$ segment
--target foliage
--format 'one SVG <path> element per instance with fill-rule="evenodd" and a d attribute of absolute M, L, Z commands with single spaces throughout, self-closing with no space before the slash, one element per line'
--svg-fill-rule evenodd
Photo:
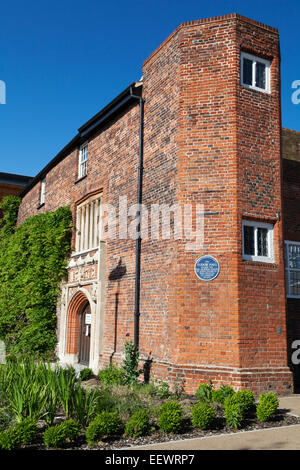
<path fill-rule="evenodd" d="M 76 385 L 73 395 L 72 400 L 72 416 L 76 417 L 76 418 L 83 427 L 87 426 L 90 422 L 95 416 L 99 407 L 100 393 L 98 390 L 83 389 L 80 380 Z"/>
<path fill-rule="evenodd" d="M 121 429 L 122 423 L 119 416 L 117 412 L 111 412 L 104 410 L 89 424 L 86 433 L 86 440 L 89 445 L 93 445 L 99 441 L 105 436 L 113 435 L 118 433 Z"/>
<path fill-rule="evenodd" d="M 30 444 L 33 443 L 36 437 L 37 431 L 36 421 L 35 421 L 30 418 L 27 418 L 20 422 L 16 424 L 7 430 L 0 433 L 0 447 L 4 450 L 13 450 L 18 448 L 22 445 Z"/>
<path fill-rule="evenodd" d="M 64 446 L 68 441 L 72 441 L 76 440 L 79 436 L 81 431 L 81 427 L 77 422 L 71 419 L 61 423 L 61 424 L 49 427 L 43 434 L 43 440 L 47 448 L 56 448 Z"/>
<path fill-rule="evenodd" d="M 213 406 L 208 403 L 204 402 L 200 402 L 192 407 L 192 422 L 193 426 L 197 427 L 203 430 L 208 429 L 214 421 L 216 418 L 216 412 Z"/>
<path fill-rule="evenodd" d="M 10 235 L 14 232 L 17 222 L 19 206 L 22 198 L 14 196 L 9 195 L 9 196 L 4 197 L 0 204 L 0 209 L 3 213 L 3 215 L 1 223 L 2 227 L 0 235 L 2 239 Z"/>
<path fill-rule="evenodd" d="M 163 381 L 160 381 L 156 388 L 156 395 L 161 399 L 169 398 L 170 394 L 171 396 L 170 388 L 168 383 Z"/>
<path fill-rule="evenodd" d="M 14 228 L 19 200 L 11 197 L 4 198 L 0 206 L 4 211 L 5 224 L 0 231 L 0 338 L 5 341 L 7 353 L 33 353 L 37 355 L 46 356 L 52 352 L 56 344 L 55 328 L 56 324 L 56 305 L 60 284 L 66 273 L 66 257 L 70 248 L 72 214 L 68 207 L 63 207 L 54 212 L 41 214 L 28 218 L 21 224 Z"/>
<path fill-rule="evenodd" d="M 123 362 L 123 368 L 125 376 L 125 383 L 130 386 L 134 385 L 136 383 L 139 376 L 143 371 L 143 369 L 138 369 L 139 357 L 139 353 L 138 348 L 130 341 L 125 342 L 125 358 Z"/>
<path fill-rule="evenodd" d="M 231 428 L 238 429 L 242 427 L 243 420 L 244 416 L 242 408 L 240 404 L 241 403 L 235 403 L 230 396 L 225 399 L 224 406 L 224 414 L 226 421 L 227 425 Z"/>
<path fill-rule="evenodd" d="M 217 403 L 224 404 L 226 399 L 229 397 L 231 397 L 235 393 L 233 388 L 231 386 L 227 385 L 222 385 L 220 388 L 212 391 L 212 401 Z"/>
<path fill-rule="evenodd" d="M 275 393 L 270 393 L 270 392 L 265 394 L 261 394 L 259 398 L 259 403 L 257 406 L 256 411 L 258 419 L 263 422 L 268 421 L 276 412 L 278 408 L 279 404 L 278 398 L 277 397 Z"/>
<path fill-rule="evenodd" d="M 146 434 L 149 429 L 149 416 L 147 410 L 143 409 L 140 409 L 132 415 L 131 419 L 126 423 L 125 428 L 125 435 L 127 435 L 131 437 L 137 437 Z"/>
<path fill-rule="evenodd" d="M 85 368 L 80 371 L 80 380 L 82 381 L 86 381 L 92 379 L 94 377 L 94 373 L 93 373 L 92 369 L 88 368 Z"/>
<path fill-rule="evenodd" d="M 158 425 L 161 430 L 165 433 L 180 433 L 182 426 L 182 420 L 183 410 L 181 405 L 175 401 L 167 401 L 166 403 L 162 404 L 160 408 L 159 415 Z"/>
<path fill-rule="evenodd" d="M 201 383 L 195 393 L 195 395 L 199 401 L 204 402 L 210 403 L 212 401 L 212 397 L 213 389 L 211 381 L 209 384 L 203 383 Z"/>
<path fill-rule="evenodd" d="M 236 403 L 240 405 L 243 412 L 244 413 L 245 413 L 251 409 L 251 408 L 255 403 L 255 397 L 252 391 L 248 390 L 239 390 L 239 391 L 230 396 L 229 399 L 232 403 Z"/>
<path fill-rule="evenodd" d="M 125 375 L 123 370 L 118 368 L 117 366 L 112 363 L 109 366 L 103 369 L 98 372 L 98 377 L 101 383 L 105 385 L 121 385 L 125 383 Z"/>

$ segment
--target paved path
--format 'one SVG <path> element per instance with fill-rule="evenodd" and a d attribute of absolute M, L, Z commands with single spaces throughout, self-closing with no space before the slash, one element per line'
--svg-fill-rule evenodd
<path fill-rule="evenodd" d="M 159 444 L 155 444 L 130 448 L 130 450 L 214 450 L 300 450 L 300 425 L 293 425 L 284 427 L 267 429 L 255 431 L 242 432 L 209 437 L 167 442 Z M 300 416 L 300 395 L 292 395 L 292 396 L 280 398 L 280 409 L 284 409 L 288 412 L 295 415 Z"/>

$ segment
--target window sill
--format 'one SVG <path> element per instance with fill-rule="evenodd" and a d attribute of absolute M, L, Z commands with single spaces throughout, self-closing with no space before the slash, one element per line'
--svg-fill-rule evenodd
<path fill-rule="evenodd" d="M 248 89 L 248 90 L 252 90 L 258 92 L 260 92 L 267 95 L 269 95 L 272 93 L 267 89 L 263 89 L 253 86 L 242 83 L 241 82 L 241 86 Z"/>
<path fill-rule="evenodd" d="M 37 210 L 38 210 L 45 206 L 45 203 L 42 203 L 37 206 Z"/>
<path fill-rule="evenodd" d="M 242 261 L 245 265 L 260 266 L 269 267 L 272 269 L 278 268 L 276 267 L 278 266 L 277 263 L 273 260 L 268 261 L 266 260 L 262 260 L 248 259 L 244 259 L 243 257 Z"/>
<path fill-rule="evenodd" d="M 76 184 L 80 182 L 86 178 L 87 176 L 87 174 L 85 174 L 85 175 L 77 179 L 74 183 L 75 184 Z"/>

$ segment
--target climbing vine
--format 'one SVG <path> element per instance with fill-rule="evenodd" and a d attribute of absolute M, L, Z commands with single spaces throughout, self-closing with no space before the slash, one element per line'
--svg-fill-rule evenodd
<path fill-rule="evenodd" d="M 34 353 L 38 356 L 45 356 L 52 353 L 56 345 L 56 305 L 61 282 L 66 275 L 66 261 L 70 246 L 72 227 L 72 216 L 69 207 L 62 207 L 54 212 L 48 212 L 27 218 L 22 224 L 16 226 L 18 210 L 20 199 L 12 196 L 6 196 L 0 205 L 0 209 L 4 214 L 4 224 L 0 231 L 0 339 L 4 340 L 7 350 L 12 353 Z"/>

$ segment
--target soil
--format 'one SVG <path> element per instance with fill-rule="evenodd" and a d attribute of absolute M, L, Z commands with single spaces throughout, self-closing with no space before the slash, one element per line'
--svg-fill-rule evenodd
<path fill-rule="evenodd" d="M 167 442 L 173 440 L 178 440 L 201 437 L 215 436 L 219 434 L 249 431 L 291 425 L 300 424 L 300 417 L 289 414 L 289 410 L 280 410 L 274 415 L 270 421 L 263 423 L 258 420 L 255 413 L 255 409 L 245 418 L 242 429 L 235 430 L 227 426 L 222 411 L 222 407 L 217 407 L 217 417 L 213 429 L 203 431 L 192 427 L 189 420 L 185 421 L 181 434 L 165 434 L 156 427 L 153 427 L 150 434 L 136 438 L 130 438 L 126 436 L 114 436 L 105 438 L 96 445 L 92 447 L 87 445 L 84 433 L 76 442 L 67 444 L 62 450 L 119 450 L 126 448 L 157 443 Z M 24 446 L 24 450 L 47 450 L 42 439 L 42 435 L 47 426 L 40 422 L 38 437 L 35 445 Z M 190 402 L 194 402 L 194 397 L 190 397 Z M 59 417 L 56 423 L 60 422 Z"/>

